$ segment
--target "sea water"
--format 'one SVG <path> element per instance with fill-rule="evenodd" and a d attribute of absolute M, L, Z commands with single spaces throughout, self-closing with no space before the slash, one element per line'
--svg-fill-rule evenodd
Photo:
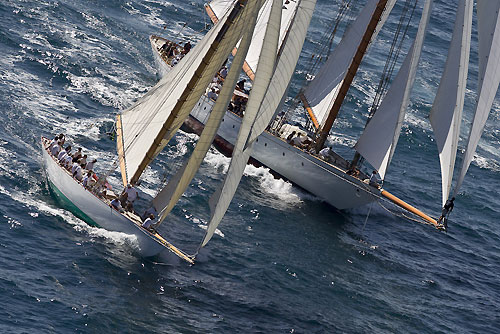
<path fill-rule="evenodd" d="M 0 1 L 0 301 L 0 332 L 5 333 L 474 333 L 498 333 L 500 326 L 500 240 L 498 187 L 500 179 L 499 99 L 495 100 L 485 132 L 452 213 L 448 234 L 404 218 L 396 208 L 384 202 L 340 212 L 284 180 L 274 179 L 265 168 L 248 167 L 234 199 L 215 236 L 191 267 L 165 252 L 155 258 L 140 258 L 134 236 L 89 226 L 56 201 L 50 191 L 41 166 L 40 137 L 65 133 L 73 146 L 81 146 L 88 155 L 98 159 L 96 170 L 102 174 L 112 169 L 116 157 L 113 130 L 114 116 L 148 91 L 158 80 L 148 37 L 155 33 L 182 43 L 189 39 L 195 45 L 210 25 L 201 1 L 5 1 Z M 407 116 L 385 184 L 386 189 L 433 216 L 439 215 L 441 194 L 439 162 L 428 116 L 441 74 L 453 26 L 456 2 L 436 0 Z M 387 24 L 364 61 L 335 126 L 331 143 L 348 157 L 365 122 L 403 4 L 398 2 Z M 212 148 L 192 183 L 161 229 L 165 237 L 190 253 L 195 250 L 203 235 L 209 213 L 208 198 L 221 182 L 230 161 Z M 146 173 L 139 188 L 142 201 L 146 203 L 192 150 L 198 136 L 180 132 Z M 307 60 L 314 54 L 326 26 L 330 26 L 338 11 L 338 2 L 318 1 L 303 53 L 286 101 L 294 121 L 304 122 L 303 111 L 293 108 L 292 99 L 306 79 Z M 474 32 L 463 131 L 472 119 L 477 77 L 477 36 Z M 114 171 L 108 179 L 120 191 L 120 176 Z M 354 2 L 351 20 L 364 2 Z M 418 22 L 413 22 L 408 30 L 413 38 Z M 420 0 L 414 16 L 418 18 L 423 4 Z M 407 52 L 411 38 L 403 44 L 403 55 Z M 464 150 L 465 133 L 458 146 Z M 344 24 L 333 44 L 338 43 Z"/>

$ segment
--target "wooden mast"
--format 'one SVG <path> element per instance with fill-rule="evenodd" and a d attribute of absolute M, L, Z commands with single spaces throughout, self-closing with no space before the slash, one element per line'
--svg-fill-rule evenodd
<path fill-rule="evenodd" d="M 319 152 L 323 147 L 329 133 L 337 116 L 344 99 L 358 69 L 364 55 L 365 54 L 378 23 L 384 11 L 388 0 L 379 0 L 371 19 L 365 32 L 351 64 L 343 81 L 338 94 L 325 122 L 325 124 L 321 129 L 319 137 L 316 141 L 316 151 Z"/>

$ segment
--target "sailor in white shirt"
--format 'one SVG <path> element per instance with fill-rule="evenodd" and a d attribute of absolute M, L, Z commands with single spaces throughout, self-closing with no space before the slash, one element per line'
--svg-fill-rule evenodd
<path fill-rule="evenodd" d="M 79 162 L 75 162 L 72 164 L 71 171 L 71 172 L 74 177 L 77 168 L 81 166 L 77 163 Z"/>
<path fill-rule="evenodd" d="M 129 184 L 128 183 L 126 190 L 125 188 L 125 192 L 127 193 L 127 200 L 132 203 L 136 200 L 138 196 L 138 192 L 134 187 Z"/>
<path fill-rule="evenodd" d="M 329 147 L 324 147 L 319 153 L 320 157 L 326 161 L 330 161 L 332 159 L 330 155 L 332 152 L 331 148 Z"/>
<path fill-rule="evenodd" d="M 215 91 L 215 88 L 212 88 L 207 95 L 207 97 L 211 99 L 212 100 L 216 101 L 218 96 L 217 95 Z"/>
<path fill-rule="evenodd" d="M 58 154 L 57 159 L 61 162 L 63 162 L 65 158 L 67 155 L 67 154 L 66 150 L 63 150 Z"/>
<path fill-rule="evenodd" d="M 73 175 L 78 181 L 82 181 L 83 177 L 83 168 L 79 165 L 77 165 L 76 169 Z"/>
<path fill-rule="evenodd" d="M 89 177 L 89 173 L 87 173 L 83 178 L 83 179 L 82 183 L 85 188 L 87 188 L 88 184 Z"/>
<path fill-rule="evenodd" d="M 61 147 L 58 142 L 52 146 L 51 151 L 52 155 L 56 157 L 57 157 L 60 151 L 61 151 Z"/>
<path fill-rule="evenodd" d="M 153 223 L 155 216 L 152 214 L 150 214 L 148 218 L 145 219 L 142 225 L 143 228 L 144 226 L 144 228 L 149 230 L 151 227 L 151 226 Z"/>
<path fill-rule="evenodd" d="M 110 204 L 111 204 L 112 208 L 113 207 L 120 212 L 124 212 L 124 211 L 119 200 L 116 198 L 112 200 Z"/>
<path fill-rule="evenodd" d="M 63 163 L 66 168 L 70 168 L 71 167 L 72 159 L 71 155 L 68 154 L 65 159 Z"/>
<path fill-rule="evenodd" d="M 50 152 L 55 144 L 56 145 L 59 141 L 59 137 L 57 134 L 51 142 L 50 141 L 49 147 Z"/>
<path fill-rule="evenodd" d="M 89 170 L 93 170 L 94 169 L 94 165 L 97 161 L 97 159 L 93 159 L 92 161 L 87 162 L 85 169 Z"/>

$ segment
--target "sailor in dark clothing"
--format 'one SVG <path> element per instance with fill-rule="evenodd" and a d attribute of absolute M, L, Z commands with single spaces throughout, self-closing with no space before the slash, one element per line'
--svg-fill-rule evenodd
<path fill-rule="evenodd" d="M 237 83 L 237 87 L 242 91 L 246 90 L 245 89 L 245 85 L 246 79 L 243 79 Z"/>
<path fill-rule="evenodd" d="M 189 41 L 185 43 L 183 49 L 183 54 L 187 54 L 191 49 L 192 46 Z"/>
<path fill-rule="evenodd" d="M 454 203 L 455 197 L 450 198 L 452 199 L 447 200 L 442 210 L 442 214 L 438 220 L 437 222 L 438 224 L 442 222 L 440 221 L 443 221 L 443 226 L 446 230 L 447 228 L 447 216 L 450 214 L 454 207 Z"/>

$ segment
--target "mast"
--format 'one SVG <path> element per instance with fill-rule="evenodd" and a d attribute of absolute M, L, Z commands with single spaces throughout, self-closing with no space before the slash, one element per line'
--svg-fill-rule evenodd
<path fill-rule="evenodd" d="M 354 56 L 345 78 L 340 88 L 336 99 L 331 109 L 323 127 L 321 129 L 319 137 L 316 142 L 316 151 L 319 152 L 323 147 L 329 133 L 337 116 L 344 99 L 358 69 L 364 55 L 372 39 L 372 36 L 376 30 L 379 21 L 386 7 L 388 0 L 379 0 L 375 10 L 364 34 L 361 42 Z"/>

